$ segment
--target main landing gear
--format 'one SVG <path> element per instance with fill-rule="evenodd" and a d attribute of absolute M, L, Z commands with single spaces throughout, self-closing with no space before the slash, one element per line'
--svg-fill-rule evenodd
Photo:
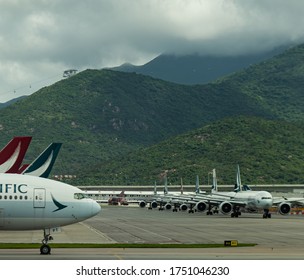
<path fill-rule="evenodd" d="M 47 244 L 49 240 L 50 241 L 54 239 L 53 238 L 50 234 L 50 230 L 48 229 L 44 229 L 44 237 L 42 241 L 42 246 L 40 248 L 40 253 L 43 255 L 47 255 L 51 253 L 51 249 L 49 245 Z"/>
<path fill-rule="evenodd" d="M 241 207 L 235 206 L 233 208 L 232 214 L 231 212 L 231 217 L 234 218 L 236 218 L 240 216 L 241 215 L 240 208 Z"/>
<path fill-rule="evenodd" d="M 217 207 L 214 208 L 214 210 L 212 210 L 212 206 L 213 205 L 209 204 L 208 209 L 206 213 L 206 215 L 209 215 L 218 214 L 219 212 Z"/>
<path fill-rule="evenodd" d="M 194 205 L 190 204 L 190 210 L 189 208 L 188 213 L 194 213 L 193 206 Z"/>
<path fill-rule="evenodd" d="M 263 219 L 270 218 L 271 218 L 271 213 L 269 213 L 269 209 L 265 209 L 264 208 Z"/>

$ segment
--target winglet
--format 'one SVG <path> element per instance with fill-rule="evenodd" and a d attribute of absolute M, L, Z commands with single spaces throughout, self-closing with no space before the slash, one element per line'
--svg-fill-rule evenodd
<path fill-rule="evenodd" d="M 21 173 L 23 174 L 41 177 L 47 178 L 49 175 L 51 171 L 56 159 L 60 149 L 62 145 L 62 143 L 52 143 Z"/>

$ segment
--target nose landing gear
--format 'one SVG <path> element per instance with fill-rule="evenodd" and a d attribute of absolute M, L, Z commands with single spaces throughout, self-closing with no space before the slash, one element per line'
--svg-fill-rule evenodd
<path fill-rule="evenodd" d="M 40 253 L 43 255 L 47 255 L 51 253 L 51 249 L 49 245 L 47 244 L 49 240 L 50 241 L 54 239 L 53 238 L 50 234 L 50 230 L 48 229 L 49 230 L 44 229 L 44 237 L 42 241 L 42 246 L 40 248 Z"/>

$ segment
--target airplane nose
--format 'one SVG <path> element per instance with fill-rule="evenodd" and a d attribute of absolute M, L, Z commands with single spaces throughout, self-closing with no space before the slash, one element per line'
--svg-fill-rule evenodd
<path fill-rule="evenodd" d="M 268 200 L 265 204 L 264 208 L 266 209 L 267 207 L 267 209 L 272 207 L 273 203 L 273 202 L 272 198 L 271 200 Z"/>
<path fill-rule="evenodd" d="M 269 208 L 273 206 L 273 201 L 272 198 L 269 204 Z"/>
<path fill-rule="evenodd" d="M 94 216 L 98 214 L 101 210 L 101 208 L 99 204 L 95 201 L 92 201 L 92 216 Z"/>

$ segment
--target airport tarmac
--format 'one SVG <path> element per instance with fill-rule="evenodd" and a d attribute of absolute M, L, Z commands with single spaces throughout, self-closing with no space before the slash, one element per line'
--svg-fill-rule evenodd
<path fill-rule="evenodd" d="M 38 249 L 6 250 L 0 250 L 0 259 L 98 259 L 107 260 L 140 259 L 163 260 L 184 259 L 298 259 L 304 260 L 304 215 L 294 215 L 282 216 L 278 214 L 273 214 L 271 219 L 262 219 L 262 215 L 245 213 L 238 218 L 222 215 L 207 216 L 206 213 L 198 213 L 190 214 L 186 212 L 179 212 L 151 210 L 134 207 L 110 206 L 102 206 L 102 211 L 96 216 L 84 222 L 68 226 L 62 228 L 62 232 L 53 235 L 54 240 L 48 244 L 57 243 L 139 243 L 159 243 L 163 244 L 206 243 L 211 244 L 218 243 L 223 244 L 225 240 L 236 240 L 240 243 L 256 243 L 255 247 L 231 247 L 208 249 L 177 249 L 159 248 L 149 249 L 143 248 L 139 249 L 125 248 L 101 248 L 65 249 L 53 248 L 51 255 L 41 256 Z M 42 238 L 42 231 L 30 231 L 22 232 L 0 231 L 0 242 L 7 243 L 40 243 Z"/>

